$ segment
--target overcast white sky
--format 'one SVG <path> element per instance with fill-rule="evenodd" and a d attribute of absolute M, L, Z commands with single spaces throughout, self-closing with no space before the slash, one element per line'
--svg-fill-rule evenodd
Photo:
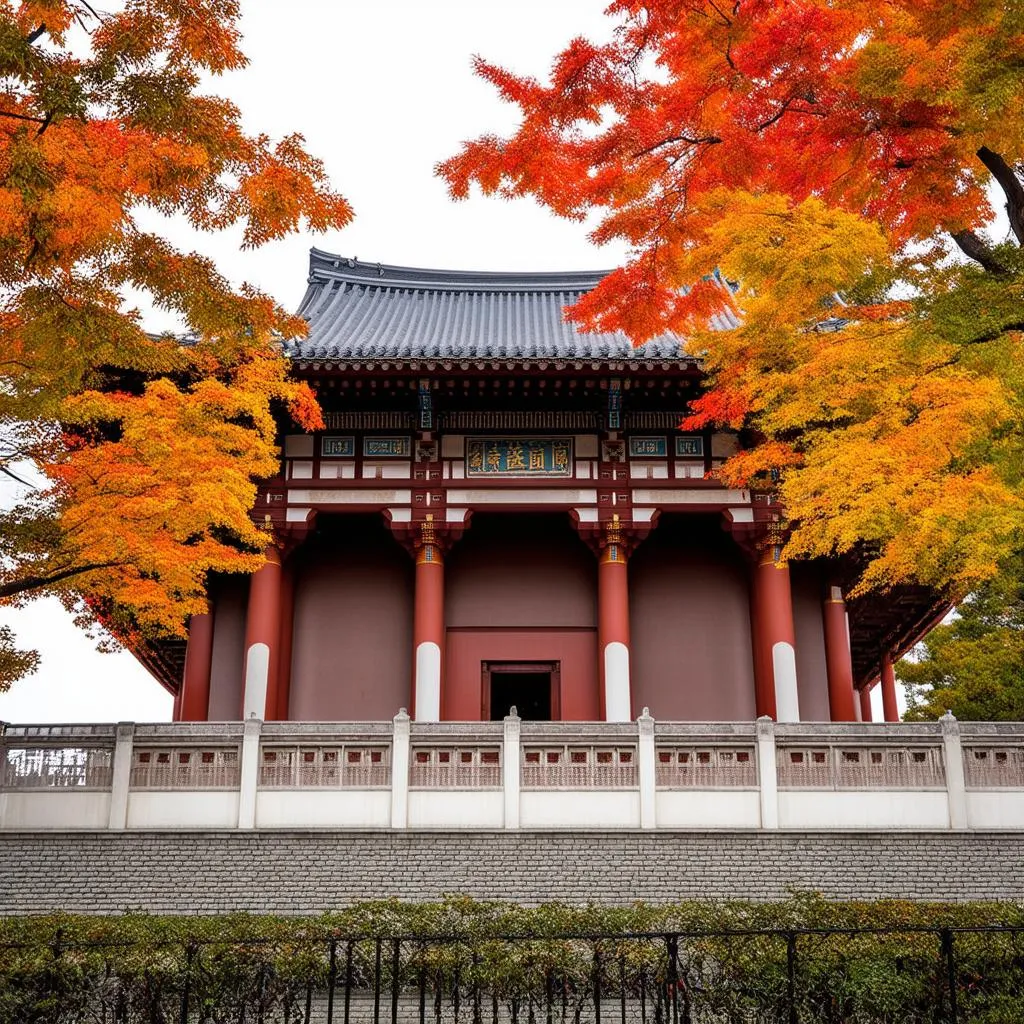
<path fill-rule="evenodd" d="M 581 224 L 557 220 L 531 203 L 477 199 L 453 205 L 432 170 L 436 162 L 454 152 L 460 141 L 486 131 L 512 128 L 514 115 L 469 68 L 475 52 L 521 72 L 544 76 L 552 56 L 574 35 L 603 36 L 608 30 L 604 0 L 520 0 L 512 4 L 490 0 L 292 0 L 288 3 L 247 0 L 242 24 L 250 68 L 217 81 L 216 90 L 231 97 L 243 111 L 248 127 L 277 137 L 297 130 L 306 136 L 309 150 L 324 160 L 334 184 L 355 206 L 355 223 L 339 234 L 296 236 L 254 252 L 240 252 L 237 234 L 193 239 L 184 231 L 171 231 L 172 239 L 211 255 L 231 279 L 252 281 L 292 309 L 299 304 L 305 285 L 310 245 L 368 260 L 425 267 L 507 270 L 599 269 L 614 266 L 624 256 L 621 249 L 592 247 Z M 102 656 L 54 601 L 40 601 L 24 609 L 0 609 L 0 622 L 13 626 L 23 645 L 36 647 L 43 656 L 40 670 L 0 697 L 0 719 L 17 723 L 170 719 L 171 698 L 127 652 Z M 173 326 L 154 318 L 152 328 Z"/>

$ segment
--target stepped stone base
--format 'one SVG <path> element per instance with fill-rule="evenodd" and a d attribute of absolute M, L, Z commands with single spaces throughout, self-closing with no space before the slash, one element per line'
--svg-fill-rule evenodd
<path fill-rule="evenodd" d="M 82 913 L 118 913 L 132 910 L 173 914 L 210 914 L 239 910 L 301 916 L 387 896 L 419 902 L 453 894 L 531 904 L 557 900 L 575 903 L 629 904 L 637 899 L 658 904 L 683 899 L 784 899 L 794 891 L 814 891 L 832 899 L 1024 900 L 1024 833 L 988 832 L 767 832 L 749 831 L 626 832 L 368 831 L 288 831 L 249 832 L 20 832 L 0 834 L 0 914 L 33 914 L 59 910 Z"/>

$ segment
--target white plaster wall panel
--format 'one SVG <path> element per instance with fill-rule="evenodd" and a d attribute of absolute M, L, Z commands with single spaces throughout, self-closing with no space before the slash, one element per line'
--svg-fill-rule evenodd
<path fill-rule="evenodd" d="M 481 505 L 486 504 L 597 504 L 597 489 L 576 490 L 540 488 L 535 490 L 525 489 L 496 489 L 492 490 L 474 489 L 451 489 L 448 493 L 449 504 Z"/>
<path fill-rule="evenodd" d="M 703 461 L 676 461 L 675 466 L 675 476 L 678 478 L 688 478 L 699 479 L 704 477 L 705 473 L 705 469 Z"/>
<path fill-rule="evenodd" d="M 750 500 L 749 491 L 744 489 L 688 489 L 684 488 L 672 489 L 657 489 L 635 488 L 632 493 L 633 504 L 660 506 L 669 506 L 693 504 L 712 504 L 716 505 L 748 504 Z"/>
<path fill-rule="evenodd" d="M 256 800 L 256 826 L 262 828 L 315 827 L 388 827 L 390 823 L 390 790 L 282 790 L 258 790 Z"/>
<path fill-rule="evenodd" d="M 408 479 L 411 475 L 411 463 L 405 461 L 395 462 L 390 461 L 386 462 L 364 462 L 362 468 L 362 477 L 370 479 Z"/>
<path fill-rule="evenodd" d="M 591 479 L 591 463 L 588 461 L 581 461 L 577 460 L 575 464 L 575 473 L 577 478 L 584 479 Z"/>
<path fill-rule="evenodd" d="M 640 796 L 638 791 L 626 790 L 548 791 L 528 790 L 521 793 L 520 823 L 522 828 L 548 828 L 571 827 L 596 828 L 640 828 Z"/>
<path fill-rule="evenodd" d="M 287 435 L 284 440 L 284 453 L 287 458 L 311 458 L 314 454 L 314 446 L 315 440 L 313 436 L 309 435 Z"/>
<path fill-rule="evenodd" d="M 350 461 L 346 462 L 322 461 L 320 464 L 320 470 L 319 477 L 322 479 L 351 479 L 355 477 L 355 464 Z"/>
<path fill-rule="evenodd" d="M 945 791 L 832 791 L 779 790 L 779 824 L 780 828 L 841 829 L 880 829 L 949 828 L 948 799 Z"/>
<path fill-rule="evenodd" d="M 661 791 L 656 792 L 655 802 L 657 828 L 760 828 L 759 792 L 755 790 Z"/>
<path fill-rule="evenodd" d="M 374 505 L 409 504 L 411 500 L 411 490 L 407 489 L 343 490 L 321 489 L 294 489 L 290 491 L 289 498 L 291 504 L 311 505 L 315 504 L 360 505 Z"/>
<path fill-rule="evenodd" d="M 501 828 L 504 823 L 504 805 L 503 792 L 499 790 L 443 791 L 425 790 L 410 790 L 408 804 L 408 827 L 413 828 L 441 828 L 450 827 Z"/>
<path fill-rule="evenodd" d="M 968 827 L 983 829 L 1005 829 L 1018 830 L 1024 827 L 1024 790 L 1014 790 L 1009 789 L 983 791 L 967 790 L 967 805 Z"/>
<path fill-rule="evenodd" d="M 465 439 L 464 435 L 446 435 L 441 437 L 441 457 L 447 459 L 462 459 L 464 456 L 465 444 Z"/>
<path fill-rule="evenodd" d="M 290 460 L 289 464 L 290 468 L 289 478 L 293 479 L 313 479 L 313 462 L 306 460 Z"/>
<path fill-rule="evenodd" d="M 599 441 L 597 435 L 586 434 L 582 435 L 574 435 L 575 451 L 577 457 L 583 459 L 595 459 L 599 457 Z"/>
<path fill-rule="evenodd" d="M 664 461 L 656 462 L 634 460 L 630 460 L 629 465 L 630 475 L 635 479 L 667 479 L 669 475 L 668 466 Z"/>
<path fill-rule="evenodd" d="M 187 828 L 191 827 L 234 828 L 238 824 L 239 795 L 238 791 L 134 791 L 129 794 L 127 820 L 127 828 Z"/>
<path fill-rule="evenodd" d="M 451 479 L 465 479 L 465 467 L 463 462 L 454 462 L 450 464 L 451 466 Z"/>
<path fill-rule="evenodd" d="M 5 794 L 6 801 L 2 821 L 4 829 L 106 829 L 109 821 L 111 797 L 109 792 L 54 792 L 34 790 L 25 792 L 9 792 Z"/>

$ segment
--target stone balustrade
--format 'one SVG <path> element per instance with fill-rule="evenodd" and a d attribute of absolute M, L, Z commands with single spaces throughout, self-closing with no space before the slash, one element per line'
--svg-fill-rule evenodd
<path fill-rule="evenodd" d="M 388 828 L 568 829 L 1024 829 L 1024 723 L 959 723 L 949 716 L 938 723 L 689 723 L 656 722 L 645 713 L 634 723 L 539 723 L 510 718 L 503 723 L 412 723 L 403 711 L 390 723 L 304 723 L 260 722 L 31 726 L 5 725 L 0 734 L 0 829 Z"/>

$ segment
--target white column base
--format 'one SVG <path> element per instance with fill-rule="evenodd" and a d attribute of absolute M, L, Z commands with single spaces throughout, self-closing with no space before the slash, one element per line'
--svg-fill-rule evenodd
<path fill-rule="evenodd" d="M 772 657 L 776 702 L 776 717 L 779 722 L 800 722 L 797 682 L 797 677 L 794 646 L 787 642 L 779 641 L 772 647 Z"/>
<path fill-rule="evenodd" d="M 631 707 L 629 653 L 628 647 L 621 642 L 613 641 L 606 645 L 604 651 L 605 693 L 605 720 L 609 722 L 631 722 Z"/>
<path fill-rule="evenodd" d="M 244 686 L 243 711 L 243 719 L 247 720 L 253 718 L 263 720 L 265 716 L 269 673 L 270 648 L 266 643 L 254 643 L 247 650 Z"/>
<path fill-rule="evenodd" d="M 417 646 L 415 654 L 415 720 L 419 722 L 440 722 L 441 682 L 441 650 L 435 642 L 425 641 Z"/>

